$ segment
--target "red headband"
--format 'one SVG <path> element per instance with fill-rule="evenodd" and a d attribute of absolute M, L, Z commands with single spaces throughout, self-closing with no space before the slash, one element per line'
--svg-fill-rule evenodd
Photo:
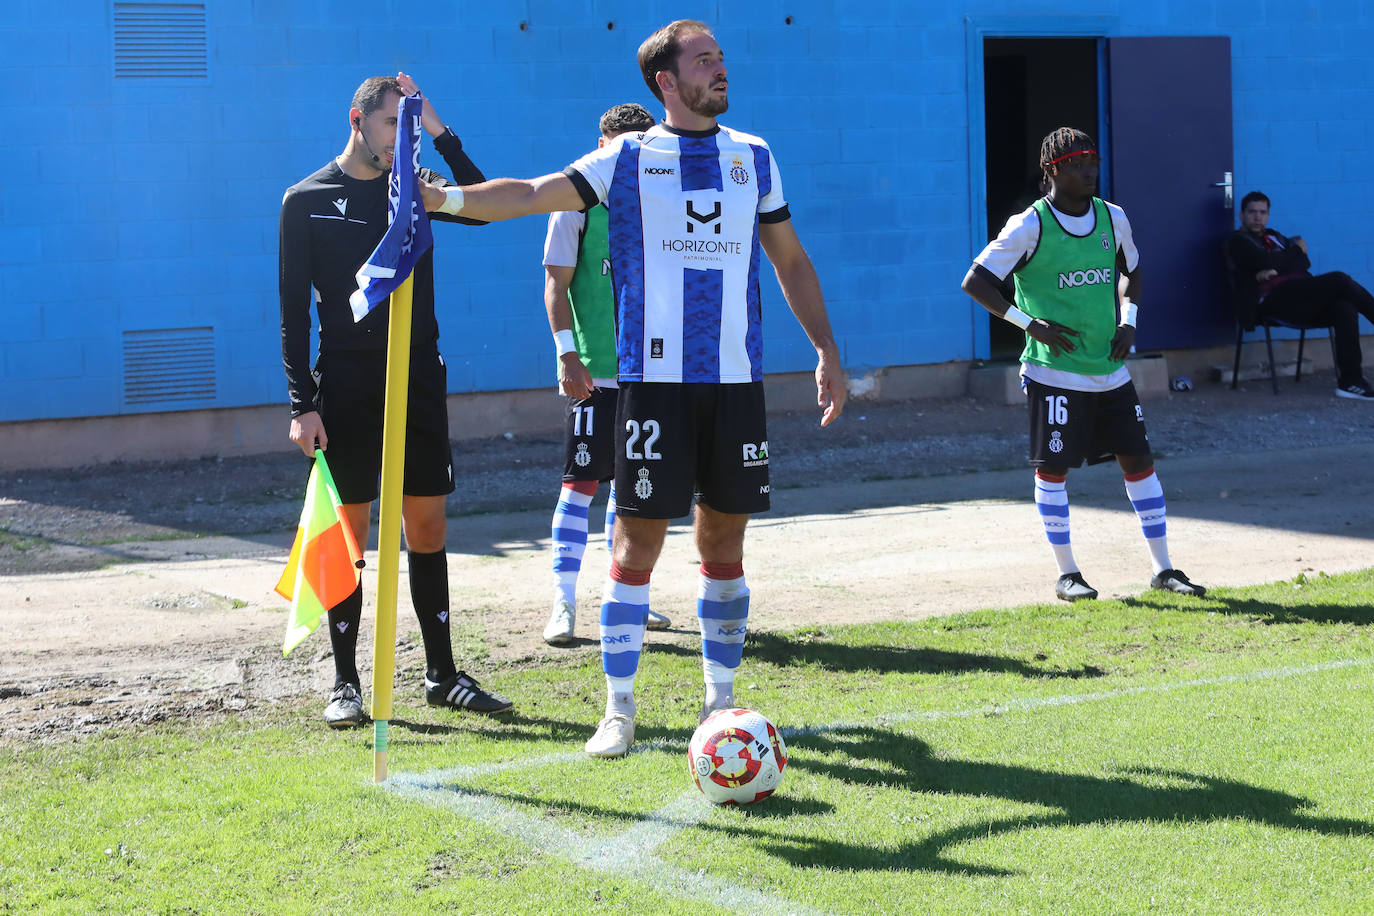
<path fill-rule="evenodd" d="M 1077 156 L 1088 155 L 1096 155 L 1096 150 L 1092 149 L 1086 149 L 1065 154 L 1049 161 L 1046 165 L 1053 165 L 1065 159 Z"/>

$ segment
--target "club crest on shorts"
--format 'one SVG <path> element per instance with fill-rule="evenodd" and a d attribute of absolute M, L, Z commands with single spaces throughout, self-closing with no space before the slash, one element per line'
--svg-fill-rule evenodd
<path fill-rule="evenodd" d="M 1060 431 L 1053 431 L 1051 435 L 1048 447 L 1050 451 L 1057 454 L 1063 451 L 1064 445 Z"/>
<path fill-rule="evenodd" d="M 573 459 L 574 463 L 579 467 L 585 468 L 591 463 L 591 455 L 585 443 L 579 443 L 574 454 Z"/>
<path fill-rule="evenodd" d="M 647 468 L 640 468 L 638 472 L 638 479 L 634 486 L 635 495 L 642 500 L 647 500 L 652 496 L 653 488 L 650 478 L 649 472 Z"/>

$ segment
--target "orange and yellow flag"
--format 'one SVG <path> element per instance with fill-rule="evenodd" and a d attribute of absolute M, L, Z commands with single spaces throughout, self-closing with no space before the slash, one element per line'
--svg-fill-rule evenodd
<path fill-rule="evenodd" d="M 319 626 L 319 619 L 358 588 L 363 560 L 322 451 L 317 448 L 296 536 L 283 574 L 274 591 L 290 600 L 291 604 L 282 653 L 287 654 Z"/>

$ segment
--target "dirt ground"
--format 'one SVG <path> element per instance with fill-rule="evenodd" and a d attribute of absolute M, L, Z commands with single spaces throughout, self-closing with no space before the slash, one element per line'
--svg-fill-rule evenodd
<path fill-rule="evenodd" d="M 306 472 L 300 455 L 285 447 L 280 454 L 246 459 L 111 465 L 0 476 L 0 743 L 59 740 L 172 718 L 254 713 L 287 699 L 326 693 L 333 678 L 328 638 L 319 631 L 285 659 L 280 650 L 286 603 L 272 592 L 294 532 Z M 1031 476 L 1025 465 L 1025 410 L 960 400 L 852 403 L 839 424 L 822 431 L 810 412 L 769 415 L 775 509 L 751 523 L 746 554 L 754 631 L 933 615 L 1051 599 L 1055 572 L 1031 499 Z M 1374 566 L 1374 482 L 1365 474 L 1374 450 L 1374 405 L 1333 398 L 1331 377 L 1317 376 L 1272 395 L 1266 381 L 1231 390 L 1210 384 L 1144 405 L 1168 502 L 1172 560 L 1203 585 L 1241 585 Z M 547 533 L 562 461 L 559 433 L 455 443 L 459 489 L 450 499 L 449 551 L 455 652 L 460 665 L 500 689 L 502 671 L 595 651 L 597 606 L 607 564 L 597 499 L 579 599 L 578 639 L 571 648 L 549 648 L 539 639 L 551 596 Z M 1151 569 L 1117 472 L 1100 466 L 1070 475 L 1075 551 L 1088 580 L 1105 595 L 1126 596 L 1145 590 Z M 695 555 L 688 527 L 675 524 L 654 579 L 654 608 L 672 617 L 673 629 L 649 638 L 695 646 Z M 424 658 L 403 580 L 398 615 L 397 697 L 414 698 Z M 360 670 L 370 677 L 370 622 L 377 565 L 374 544 L 368 554 Z"/>

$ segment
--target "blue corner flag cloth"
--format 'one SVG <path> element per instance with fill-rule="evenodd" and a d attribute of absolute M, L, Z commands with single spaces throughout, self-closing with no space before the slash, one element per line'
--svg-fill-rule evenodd
<path fill-rule="evenodd" d="M 398 106 L 397 132 L 388 190 L 388 228 L 375 249 L 355 275 L 359 289 L 349 297 L 355 322 L 360 320 L 380 304 L 409 276 L 419 258 L 433 245 L 433 238 L 428 216 L 420 196 L 417 182 L 422 125 L 421 118 L 423 102 L 419 94 L 402 98 Z"/>

